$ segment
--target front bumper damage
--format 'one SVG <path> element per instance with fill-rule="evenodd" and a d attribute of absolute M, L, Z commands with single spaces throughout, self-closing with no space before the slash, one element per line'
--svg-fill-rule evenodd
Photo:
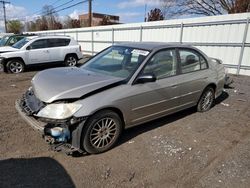
<path fill-rule="evenodd" d="M 63 121 L 47 119 L 42 119 L 35 116 L 34 114 L 40 110 L 45 104 L 40 101 L 35 96 L 32 91 L 27 91 L 24 95 L 22 99 L 16 101 L 15 106 L 17 110 L 20 115 L 30 126 L 39 131 L 46 142 L 50 144 L 51 148 L 55 151 L 62 151 L 68 154 L 72 154 L 76 152 L 85 153 L 81 148 L 81 139 L 82 129 L 86 121 L 86 118 L 73 118 Z"/>

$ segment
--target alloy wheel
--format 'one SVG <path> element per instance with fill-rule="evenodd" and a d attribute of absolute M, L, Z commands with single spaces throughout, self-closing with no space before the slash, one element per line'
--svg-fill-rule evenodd
<path fill-rule="evenodd" d="M 117 130 L 117 125 L 114 119 L 110 118 L 103 118 L 96 122 L 92 129 L 90 133 L 90 141 L 92 145 L 96 148 L 103 148 L 107 146 L 112 142 L 115 137 Z"/>
<path fill-rule="evenodd" d="M 213 102 L 213 92 L 210 90 L 209 90 L 202 96 L 201 103 L 201 108 L 203 111 L 207 111 L 205 110 L 209 109 Z"/>
<path fill-rule="evenodd" d="M 23 67 L 22 63 L 15 61 L 11 63 L 9 67 L 10 71 L 13 73 L 19 73 L 23 71 Z"/>
<path fill-rule="evenodd" d="M 70 66 L 75 66 L 77 63 L 77 61 L 75 57 L 71 56 L 67 59 L 67 65 Z"/>

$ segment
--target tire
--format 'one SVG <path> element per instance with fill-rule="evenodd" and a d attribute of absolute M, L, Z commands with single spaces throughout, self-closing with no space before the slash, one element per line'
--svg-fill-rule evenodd
<path fill-rule="evenodd" d="M 13 60 L 8 61 L 6 65 L 7 71 L 9 73 L 13 73 L 17 74 L 18 73 L 24 72 L 25 66 L 25 65 L 21 60 L 17 59 L 13 59 Z"/>
<path fill-rule="evenodd" d="M 76 66 L 78 61 L 76 56 L 74 55 L 67 55 L 64 62 L 65 65 L 70 67 L 75 66 Z"/>
<path fill-rule="evenodd" d="M 122 123 L 121 119 L 118 114 L 112 111 L 108 110 L 104 110 L 93 115 L 88 121 L 83 132 L 82 144 L 85 151 L 91 154 L 96 154 L 104 152 L 112 148 L 113 148 L 121 134 L 122 130 Z"/>
<path fill-rule="evenodd" d="M 197 111 L 200 112 L 205 112 L 211 109 L 211 108 L 214 104 L 215 98 L 215 92 L 213 88 L 209 86 L 210 87 L 205 88 L 205 89 L 202 94 L 197 105 Z"/>

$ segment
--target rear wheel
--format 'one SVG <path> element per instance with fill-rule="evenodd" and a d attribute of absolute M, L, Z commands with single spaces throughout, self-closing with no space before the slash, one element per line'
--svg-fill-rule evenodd
<path fill-rule="evenodd" d="M 83 147 L 88 153 L 93 154 L 104 152 L 112 148 L 116 143 L 122 131 L 122 122 L 119 116 L 119 115 L 114 112 L 109 110 L 105 110 L 93 115 L 89 120 L 86 125 L 83 136 Z"/>
<path fill-rule="evenodd" d="M 78 61 L 75 55 L 67 55 L 66 59 L 65 57 L 65 62 L 64 62 L 66 66 L 76 66 L 77 65 L 77 61 Z"/>
<path fill-rule="evenodd" d="M 212 105 L 214 104 L 215 96 L 215 92 L 213 88 L 211 87 L 207 87 L 203 92 L 199 100 L 197 107 L 197 111 L 202 112 L 209 111 L 207 110 L 211 109 Z"/>
<path fill-rule="evenodd" d="M 18 59 L 15 59 L 8 61 L 6 65 L 7 71 L 10 73 L 15 73 L 15 74 L 23 72 L 25 67 L 24 63 L 20 60 Z"/>

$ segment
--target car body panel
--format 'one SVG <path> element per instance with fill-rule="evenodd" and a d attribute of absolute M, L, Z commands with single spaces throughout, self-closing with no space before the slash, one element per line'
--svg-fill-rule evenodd
<path fill-rule="evenodd" d="M 43 48 L 41 49 L 34 49 L 27 51 L 25 51 L 25 61 L 26 65 L 35 64 L 50 62 L 50 58 L 49 49 L 47 48 Z"/>
<path fill-rule="evenodd" d="M 10 46 L 2 46 L 4 47 L 0 47 L 0 53 L 12 52 L 17 51 L 19 50 Z"/>
<path fill-rule="evenodd" d="M 50 103 L 56 100 L 80 98 L 86 94 L 95 90 L 100 89 L 100 88 L 123 80 L 124 79 L 109 76 L 101 75 L 88 71 L 74 67 L 70 68 L 59 68 L 46 70 L 38 73 L 32 80 L 32 86 L 37 97 L 44 102 Z"/>

